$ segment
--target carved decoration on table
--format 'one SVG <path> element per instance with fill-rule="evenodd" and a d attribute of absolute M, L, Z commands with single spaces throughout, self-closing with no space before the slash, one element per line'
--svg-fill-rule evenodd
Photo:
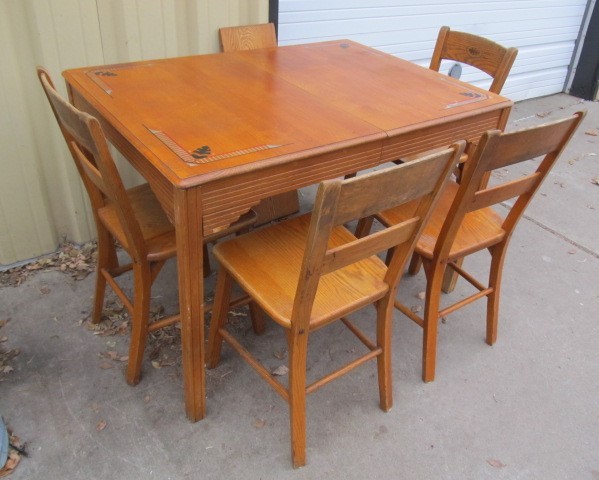
<path fill-rule="evenodd" d="M 190 152 L 180 145 L 166 133 L 160 130 L 152 129 L 146 126 L 146 128 L 183 161 L 190 165 L 195 165 L 202 164 L 248 154 L 260 151 L 278 148 L 284 145 L 275 145 L 265 144 L 214 155 L 213 156 L 211 146 L 205 145 L 197 148 Z"/>

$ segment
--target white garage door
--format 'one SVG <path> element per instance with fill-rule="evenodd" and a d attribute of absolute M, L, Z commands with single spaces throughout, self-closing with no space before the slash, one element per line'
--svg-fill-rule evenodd
<path fill-rule="evenodd" d="M 516 46 L 519 53 L 502 93 L 514 101 L 562 92 L 568 75 L 578 37 L 585 15 L 587 0 L 486 0 L 457 2 L 448 0 L 279 0 L 279 45 L 285 45 L 347 38 L 428 67 L 439 28 L 445 24 L 454 29 L 485 36 L 505 46 Z M 488 77 L 471 68 L 464 68 L 461 79 L 485 88 L 490 84 Z M 451 64 L 444 63 L 441 69 L 446 71 Z"/>

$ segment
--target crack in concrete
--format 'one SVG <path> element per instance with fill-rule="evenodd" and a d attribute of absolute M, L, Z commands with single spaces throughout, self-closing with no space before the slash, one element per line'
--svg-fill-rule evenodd
<path fill-rule="evenodd" d="M 581 250 L 599 260 L 599 252 L 596 252 L 589 248 L 571 239 L 550 227 L 531 217 L 523 213 L 522 218 L 527 220 L 538 226 L 544 230 L 563 240 Z M 499 204 L 508 210 L 510 210 L 512 206 L 504 202 L 502 202 Z"/>

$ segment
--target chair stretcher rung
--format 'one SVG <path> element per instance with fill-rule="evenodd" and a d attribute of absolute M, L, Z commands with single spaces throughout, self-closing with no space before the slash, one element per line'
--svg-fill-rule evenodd
<path fill-rule="evenodd" d="M 256 360 L 254 356 L 237 341 L 225 328 L 221 328 L 219 331 L 225 341 L 231 345 L 242 357 L 245 360 L 256 370 L 258 374 L 264 378 L 284 400 L 289 401 L 289 394 L 286 388 L 276 380 L 275 380 L 270 372 L 261 364 Z"/>
<path fill-rule="evenodd" d="M 309 385 L 306 390 L 306 393 L 309 394 L 333 380 L 345 374 L 364 363 L 376 357 L 382 353 L 382 348 L 379 347 L 369 352 L 361 357 L 346 365 L 325 376 Z"/>
<path fill-rule="evenodd" d="M 405 315 L 421 327 L 424 328 L 424 320 L 409 309 L 404 305 L 397 300 L 394 301 L 394 306 L 398 309 Z"/>
<path fill-rule="evenodd" d="M 342 317 L 341 320 L 346 326 L 365 346 L 371 350 L 375 350 L 377 347 L 367 336 L 345 317 Z"/>
<path fill-rule="evenodd" d="M 493 292 L 493 288 L 487 288 L 470 296 L 446 308 L 439 311 L 439 317 L 443 317 L 464 306 L 472 302 L 488 295 Z"/>
<path fill-rule="evenodd" d="M 105 269 L 101 269 L 100 272 L 103 276 L 114 292 L 119 298 L 127 309 L 130 315 L 133 315 L 133 305 L 129 299 L 124 293 L 121 288 L 116 282 L 110 273 Z"/>
<path fill-rule="evenodd" d="M 451 268 L 456 272 L 463 278 L 476 288 L 481 291 L 486 289 L 487 287 L 481 283 L 471 275 L 462 268 L 453 262 L 450 262 L 446 265 Z"/>
<path fill-rule="evenodd" d="M 157 320 L 148 325 L 149 333 L 154 331 L 176 323 L 180 321 L 180 314 L 174 315 Z"/>

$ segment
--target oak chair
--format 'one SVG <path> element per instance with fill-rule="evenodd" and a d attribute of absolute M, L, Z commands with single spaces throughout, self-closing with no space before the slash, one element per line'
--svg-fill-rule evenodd
<path fill-rule="evenodd" d="M 423 263 L 427 284 L 423 318 L 396 299 L 395 307 L 423 328 L 423 381 L 428 382 L 434 380 L 436 357 L 437 331 L 439 319 L 480 298 L 487 297 L 486 330 L 486 341 L 490 346 L 496 342 L 497 334 L 499 300 L 503 266 L 510 238 L 520 218 L 544 179 L 557 160 L 586 113 L 579 112 L 569 118 L 510 133 L 502 133 L 496 129 L 484 134 L 470 159 L 465 165 L 461 183 L 448 182 L 437 205 L 415 247 L 415 253 L 409 267 L 409 274 L 416 274 Z M 448 266 L 479 291 L 452 305 L 440 309 L 440 297 L 443 278 Z M 481 185 L 481 178 L 495 170 L 536 158 L 543 157 L 536 171 L 533 163 L 529 164 L 531 173 L 518 179 L 486 187 Z M 484 285 L 462 268 L 458 261 L 464 257 L 482 250 L 488 250 L 491 256 L 488 285 Z M 400 224 L 411 215 L 414 207 L 409 204 L 377 214 L 376 218 L 385 226 Z M 513 205 L 505 216 L 501 216 L 491 206 L 513 199 Z M 361 234 L 367 232 L 370 226 L 362 227 Z"/>
<path fill-rule="evenodd" d="M 99 122 L 93 117 L 76 109 L 58 94 L 48 72 L 43 67 L 37 67 L 38 76 L 83 182 L 91 202 L 98 238 L 97 272 L 92 322 L 99 323 L 101 319 L 106 283 L 111 286 L 131 315 L 132 328 L 126 379 L 129 384 L 134 385 L 140 381 L 143 355 L 148 333 L 177 322 L 180 315 L 174 315 L 149 323 L 151 286 L 166 261 L 177 254 L 175 231 L 150 188 L 145 184 L 126 190 L 114 162 Z M 251 210 L 225 231 L 204 239 L 207 243 L 226 235 L 248 229 L 257 217 Z M 119 276 L 133 270 L 134 289 L 132 302 L 114 279 Z M 120 265 L 116 254 L 115 239 L 132 259 L 130 264 Z M 264 328 L 258 311 L 252 307 L 254 328 L 258 333 Z M 243 304 L 245 299 L 236 299 L 236 305 Z"/>
<path fill-rule="evenodd" d="M 444 26 L 440 29 L 429 68 L 438 72 L 443 59 L 450 60 L 469 65 L 478 69 L 490 76 L 493 80 L 488 90 L 493 93 L 500 94 L 518 53 L 517 49 L 513 47 L 506 48 L 486 38 L 465 32 L 453 31 L 448 26 Z M 450 293 L 454 288 L 458 277 L 449 271 L 444 281 L 443 291 Z M 468 155 L 476 146 L 470 144 L 461 159 L 459 168 L 454 172 L 459 182 L 463 170 L 463 165 L 468 159 Z M 482 183 L 486 184 L 490 178 L 483 176 Z M 501 129 L 506 126 L 502 124 Z"/>
<path fill-rule="evenodd" d="M 219 265 L 214 312 L 210 329 L 208 351 L 208 367 L 213 368 L 219 363 L 223 339 L 229 344 L 289 403 L 292 459 L 294 467 L 305 465 L 306 429 L 306 395 L 371 359 L 377 358 L 380 404 L 381 410 L 388 411 L 392 405 L 390 342 L 394 297 L 402 270 L 432 206 L 438 200 L 439 192 L 463 150 L 465 141 L 452 147 L 408 163 L 347 180 L 328 180 L 319 185 L 313 213 L 303 215 L 219 244 L 213 250 Z M 269 316 L 286 330 L 289 355 L 289 385 L 285 387 L 226 329 L 226 320 L 232 280 L 236 281 Z M 366 347 L 367 353 L 309 385 L 306 380 L 308 334 L 340 319 Z M 413 216 L 400 224 L 360 239 L 353 236 L 342 224 L 408 201 L 418 203 Z M 372 303 L 377 311 L 376 340 L 372 341 L 345 317 Z M 388 266 L 375 255 L 390 248 L 394 251 Z"/>
<path fill-rule="evenodd" d="M 274 24 L 269 23 L 265 24 L 261 24 L 230 27 L 223 27 L 219 29 L 219 33 L 221 48 L 223 52 L 231 52 L 243 50 L 250 50 L 277 47 L 277 41 Z M 264 199 L 257 205 L 252 208 L 257 215 L 256 225 L 261 225 L 276 219 L 290 215 L 299 211 L 299 199 L 297 190 L 286 192 Z"/>
<path fill-rule="evenodd" d="M 223 27 L 219 29 L 219 35 L 221 47 L 223 52 L 227 52 L 245 50 L 251 50 L 265 48 L 278 47 L 274 23 L 268 23 L 266 24 L 261 24 L 227 27 Z"/>
<path fill-rule="evenodd" d="M 436 71 L 440 69 L 441 61 L 445 59 L 467 64 L 481 70 L 493 78 L 489 91 L 496 94 L 500 93 L 517 55 L 518 51 L 515 47 L 506 48 L 486 38 L 465 32 L 453 31 L 447 26 L 443 26 L 440 30 L 429 68 Z"/>

